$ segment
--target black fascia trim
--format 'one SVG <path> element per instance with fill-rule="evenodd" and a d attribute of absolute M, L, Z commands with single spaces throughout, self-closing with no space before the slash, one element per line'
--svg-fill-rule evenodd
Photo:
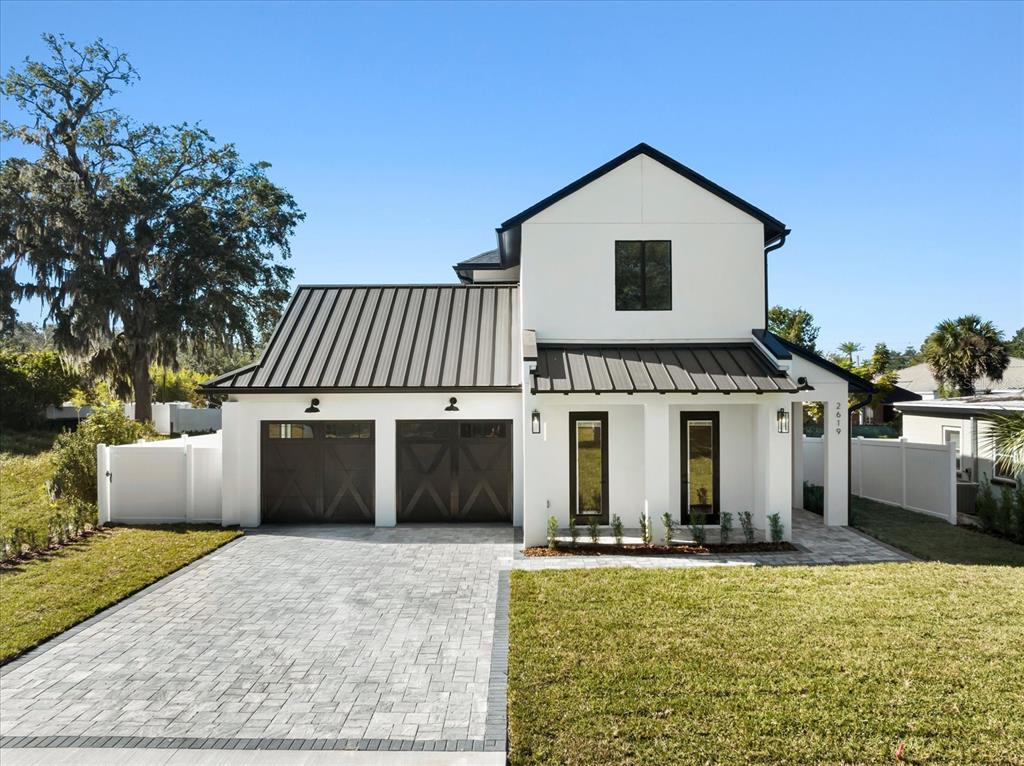
<path fill-rule="evenodd" d="M 499 243 L 502 243 L 502 234 L 520 225 L 537 214 L 637 156 L 646 155 L 732 205 L 762 222 L 765 227 L 764 241 L 766 245 L 774 242 L 785 235 L 786 227 L 782 222 L 674 159 L 645 143 L 641 143 L 505 221 L 498 227 Z M 501 252 L 503 260 L 506 254 L 503 246 Z"/>
<path fill-rule="evenodd" d="M 455 386 L 433 387 L 339 387 L 332 386 L 316 387 L 218 387 L 208 388 L 200 385 L 199 389 L 205 393 L 274 394 L 302 394 L 306 395 L 320 393 L 378 393 L 382 394 L 395 393 L 403 394 L 416 393 L 473 392 L 521 392 L 522 386 Z"/>
<path fill-rule="evenodd" d="M 785 346 L 781 344 L 775 336 L 767 330 L 756 328 L 752 330 L 753 336 L 759 341 L 774 355 L 776 359 L 790 359 L 793 357 L 790 352 Z"/>
<path fill-rule="evenodd" d="M 874 384 L 813 352 L 766 330 L 766 334 L 770 335 L 793 353 L 807 360 L 848 381 L 851 389 L 864 393 L 874 394 L 877 390 Z"/>

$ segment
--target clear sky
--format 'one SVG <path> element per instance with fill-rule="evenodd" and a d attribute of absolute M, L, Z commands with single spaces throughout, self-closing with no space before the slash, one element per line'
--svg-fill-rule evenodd
<path fill-rule="evenodd" d="M 829 350 L 845 340 L 917 345 L 941 318 L 977 312 L 1011 335 L 1024 321 L 1024 3 L 799 4 L 507 4 L 41 3 L 0 4 L 0 67 L 42 54 L 39 34 L 50 30 L 84 43 L 98 36 L 128 53 L 143 79 L 115 102 L 136 119 L 164 123 L 200 120 L 219 140 L 235 142 L 246 159 L 272 162 L 271 178 L 293 193 L 307 217 L 292 241 L 297 282 L 452 281 L 451 263 L 494 246 L 494 226 L 638 142 L 646 141 L 777 217 L 794 230 L 786 246 L 770 257 L 770 300 L 811 310 L 822 327 L 819 344 Z M 22 318 L 38 321 L 39 307 L 23 306 Z"/>

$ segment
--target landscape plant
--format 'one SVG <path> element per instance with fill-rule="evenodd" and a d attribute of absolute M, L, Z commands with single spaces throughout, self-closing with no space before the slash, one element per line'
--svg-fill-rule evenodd
<path fill-rule="evenodd" d="M 578 532 L 577 523 L 575 517 L 571 516 L 570 517 L 568 525 L 571 543 L 575 545 L 577 542 L 578 536 Z"/>
<path fill-rule="evenodd" d="M 752 513 L 749 511 L 744 511 L 739 513 L 739 519 L 745 543 L 749 545 L 754 543 L 755 539 L 755 530 L 752 517 Z"/>
<path fill-rule="evenodd" d="M 599 526 L 598 519 L 592 516 L 588 520 L 589 533 L 592 544 L 597 544 L 599 540 Z"/>
<path fill-rule="evenodd" d="M 733 528 L 732 514 L 729 512 L 722 512 L 720 520 L 720 540 L 722 544 L 728 544 Z"/>
<path fill-rule="evenodd" d="M 768 515 L 767 519 L 769 524 L 770 536 L 771 542 L 776 543 L 782 542 L 784 534 L 784 526 L 781 520 L 779 513 L 775 513 Z"/>
<path fill-rule="evenodd" d="M 552 514 L 547 521 L 547 547 L 552 550 L 556 548 L 558 525 L 557 518 Z"/>
<path fill-rule="evenodd" d="M 624 529 L 622 520 L 617 514 L 613 514 L 611 521 L 611 527 L 614 538 L 617 545 L 622 546 L 624 539 Z"/>
<path fill-rule="evenodd" d="M 982 530 L 990 532 L 995 531 L 996 511 L 996 501 L 988 474 L 983 471 L 978 486 L 975 501 L 975 513 Z"/>
<path fill-rule="evenodd" d="M 650 545 L 652 541 L 652 534 L 649 517 L 646 513 L 642 512 L 639 517 L 640 530 L 643 544 Z"/>
<path fill-rule="evenodd" d="M 689 528 L 695 542 L 699 545 L 703 545 L 706 538 L 706 530 L 705 526 L 706 520 L 706 515 L 704 511 L 699 509 L 691 509 L 690 514 Z"/>
<path fill-rule="evenodd" d="M 664 530 L 663 534 L 664 544 L 669 545 L 672 543 L 674 527 L 673 520 L 669 512 L 665 512 L 662 516 L 662 522 Z"/>
<path fill-rule="evenodd" d="M 22 352 L 0 347 L 0 422 L 0 426 L 7 428 L 28 429 L 43 421 L 45 408 L 49 405 L 60 406 L 70 395 L 78 380 L 78 374 L 53 350 L 43 350 Z"/>

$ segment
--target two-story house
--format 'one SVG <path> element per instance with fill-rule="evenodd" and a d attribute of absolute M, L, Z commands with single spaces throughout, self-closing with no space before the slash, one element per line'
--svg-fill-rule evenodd
<path fill-rule="evenodd" d="M 506 221 L 497 230 L 498 248 L 454 265 L 460 283 L 443 285 L 319 285 L 298 287 L 260 360 L 207 383 L 207 391 L 223 394 L 223 523 L 250 526 L 262 523 L 363 522 L 386 526 L 414 522 L 501 522 L 522 526 L 526 545 L 543 543 L 548 519 L 608 522 L 616 514 L 631 528 L 644 513 L 656 523 L 665 512 L 683 524 L 698 510 L 713 526 L 723 513 L 751 512 L 759 529 L 777 512 L 789 536 L 791 509 L 801 504 L 801 402 L 825 403 L 825 523 L 847 524 L 848 398 L 872 387 L 842 369 L 766 332 L 768 254 L 782 246 L 789 231 L 780 221 L 643 143 Z"/>

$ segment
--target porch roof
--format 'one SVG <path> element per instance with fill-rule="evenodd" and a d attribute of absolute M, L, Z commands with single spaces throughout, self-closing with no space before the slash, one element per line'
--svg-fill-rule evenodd
<path fill-rule="evenodd" d="M 540 344 L 532 390 L 536 393 L 757 393 L 796 392 L 800 387 L 783 371 L 778 369 L 754 343 L 732 343 L 652 344 L 613 345 L 599 344 Z"/>

